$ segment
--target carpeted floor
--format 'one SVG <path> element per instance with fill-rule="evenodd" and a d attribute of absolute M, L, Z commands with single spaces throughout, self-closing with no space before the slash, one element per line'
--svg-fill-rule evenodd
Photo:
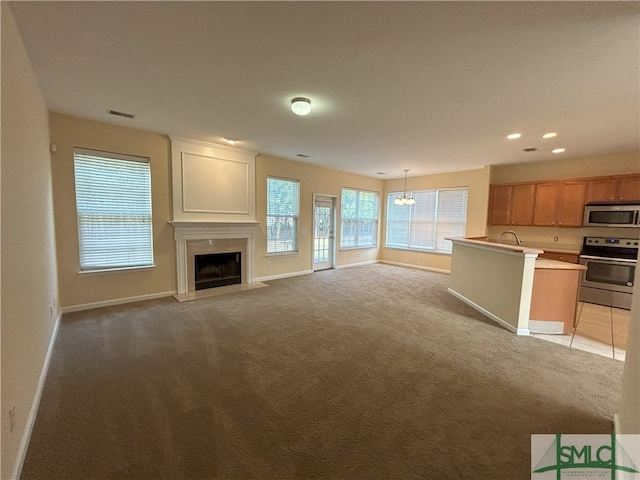
<path fill-rule="evenodd" d="M 377 264 L 267 282 L 270 287 L 178 304 L 173 298 L 64 315 L 21 479 L 313 479 L 530 479 L 530 433 L 610 433 L 617 406 L 623 363 L 529 337 L 518 337 L 496 325 L 447 293 L 448 275 Z"/>

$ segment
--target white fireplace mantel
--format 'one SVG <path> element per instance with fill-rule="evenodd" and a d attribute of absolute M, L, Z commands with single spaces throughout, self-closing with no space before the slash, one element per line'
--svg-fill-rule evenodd
<path fill-rule="evenodd" d="M 246 243 L 246 277 L 241 282 L 246 283 L 254 283 L 254 240 L 258 222 L 227 223 L 213 222 L 191 222 L 173 221 L 169 223 L 174 227 L 174 236 L 176 243 L 176 251 L 178 294 L 188 293 L 188 262 L 187 245 L 189 241 L 200 240 L 244 239 Z"/>

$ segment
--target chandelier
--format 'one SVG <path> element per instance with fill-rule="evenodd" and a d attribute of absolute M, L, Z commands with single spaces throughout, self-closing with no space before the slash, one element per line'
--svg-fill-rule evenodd
<path fill-rule="evenodd" d="M 403 194 L 397 197 L 394 201 L 394 205 L 410 205 L 415 204 L 415 200 L 411 194 L 407 195 L 407 177 L 408 169 L 404 169 L 405 175 L 404 186 L 404 190 Z"/>

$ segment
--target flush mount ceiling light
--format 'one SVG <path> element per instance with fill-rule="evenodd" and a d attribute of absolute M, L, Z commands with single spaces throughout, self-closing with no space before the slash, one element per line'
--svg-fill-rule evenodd
<path fill-rule="evenodd" d="M 565 152 L 565 148 L 557 148 L 552 150 L 552 153 L 556 154 Z"/>
<path fill-rule="evenodd" d="M 415 204 L 415 200 L 411 194 L 407 195 L 407 187 L 406 189 L 407 181 L 407 177 L 408 169 L 404 169 L 405 175 L 404 186 L 404 190 L 403 194 L 397 197 L 394 201 L 394 205 L 410 205 Z"/>
<path fill-rule="evenodd" d="M 228 144 L 233 145 L 237 143 L 238 141 L 238 140 L 230 138 L 225 138 L 225 140 Z"/>
<path fill-rule="evenodd" d="M 302 97 L 298 97 L 291 100 L 291 110 L 297 115 L 304 116 L 310 113 L 311 109 L 311 102 L 309 99 Z"/>
<path fill-rule="evenodd" d="M 558 134 L 554 132 L 550 132 L 549 133 L 545 133 L 543 136 L 542 134 L 542 138 L 546 139 L 556 137 Z"/>
<path fill-rule="evenodd" d="M 517 139 L 521 137 L 523 135 L 520 133 L 512 133 L 507 136 L 508 139 Z"/>

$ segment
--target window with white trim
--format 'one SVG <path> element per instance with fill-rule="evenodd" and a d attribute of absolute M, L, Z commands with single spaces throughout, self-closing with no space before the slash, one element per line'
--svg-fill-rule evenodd
<path fill-rule="evenodd" d="M 467 187 L 459 188 L 412 191 L 416 203 L 412 205 L 395 205 L 394 200 L 401 192 L 389 193 L 387 205 L 387 224 L 386 247 L 415 250 L 423 250 L 446 253 L 451 253 L 453 244 L 445 237 L 460 236 L 465 236 L 468 191 Z"/>
<path fill-rule="evenodd" d="M 377 246 L 378 216 L 378 209 L 379 197 L 377 192 L 343 188 L 341 198 L 341 224 L 340 247 L 345 248 L 372 247 Z"/>
<path fill-rule="evenodd" d="M 299 203 L 299 182 L 295 180 L 291 180 L 269 177 L 267 180 L 267 254 L 293 252 L 297 251 L 297 235 Z"/>
<path fill-rule="evenodd" d="M 150 164 L 148 158 L 139 157 L 75 148 L 74 153 L 75 186 L 81 271 L 94 271 L 149 267 L 153 266 L 153 243 Z"/>

